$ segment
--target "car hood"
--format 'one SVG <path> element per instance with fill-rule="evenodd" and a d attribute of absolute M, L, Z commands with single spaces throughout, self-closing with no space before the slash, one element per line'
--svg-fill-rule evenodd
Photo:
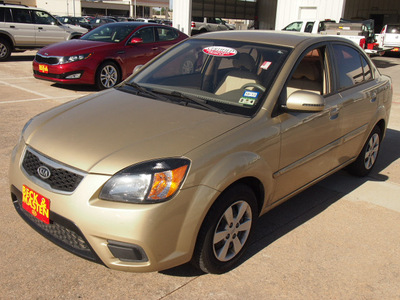
<path fill-rule="evenodd" d="M 126 167 L 137 163 L 154 159 L 170 157 L 178 157 L 222 134 L 250 120 L 244 117 L 222 114 L 155 100 L 134 95 L 116 90 L 109 90 L 104 92 L 67 103 L 35 117 L 25 131 L 24 136 L 26 143 L 36 150 L 53 159 L 86 172 L 111 175 Z"/>
<path fill-rule="evenodd" d="M 88 32 L 88 29 L 84 28 L 80 26 L 73 25 L 67 24 L 63 24 L 62 26 L 68 30 L 70 32 L 79 32 L 84 34 L 84 33 Z"/>
<path fill-rule="evenodd" d="M 108 48 L 113 45 L 116 46 L 116 45 L 110 43 L 95 41 L 84 40 L 78 39 L 74 39 L 68 41 L 52 44 L 43 48 L 38 51 L 39 54 L 49 56 L 67 56 L 86 53 L 101 49 L 102 48 Z"/>

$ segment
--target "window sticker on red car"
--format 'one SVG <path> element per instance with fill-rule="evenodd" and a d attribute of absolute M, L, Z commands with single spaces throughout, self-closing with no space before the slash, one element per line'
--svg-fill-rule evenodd
<path fill-rule="evenodd" d="M 228 57 L 235 56 L 237 53 L 238 52 L 234 49 L 228 47 L 218 46 L 211 46 L 203 49 L 203 52 L 207 54 L 212 56 L 223 57 Z"/>
<path fill-rule="evenodd" d="M 273 62 L 267 61 L 263 62 L 263 64 L 259 67 L 262 69 L 267 70 L 270 66 L 272 63 Z"/>
<path fill-rule="evenodd" d="M 260 93 L 255 91 L 245 90 L 245 91 L 239 101 L 240 104 L 253 106 L 258 98 Z"/>

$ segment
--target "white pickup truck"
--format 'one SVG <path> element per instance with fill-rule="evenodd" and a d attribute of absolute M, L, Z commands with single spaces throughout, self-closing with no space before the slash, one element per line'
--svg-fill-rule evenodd
<path fill-rule="evenodd" d="M 281 30 L 314 33 L 320 33 L 320 34 L 340 36 L 351 40 L 356 44 L 363 48 L 366 53 L 373 55 L 380 55 L 389 49 L 376 41 L 375 35 L 373 30 L 374 26 L 374 20 L 367 20 L 360 22 L 352 22 L 341 20 L 340 24 L 328 19 L 319 21 L 313 20 L 304 20 L 292 22 Z"/>
<path fill-rule="evenodd" d="M 191 27 L 191 35 L 214 31 L 228 30 L 233 29 L 228 26 L 226 22 L 220 18 L 208 17 L 194 17 L 192 18 Z"/>

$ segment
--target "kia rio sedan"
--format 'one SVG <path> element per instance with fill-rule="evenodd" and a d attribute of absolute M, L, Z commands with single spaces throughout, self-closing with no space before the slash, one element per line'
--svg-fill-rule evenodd
<path fill-rule="evenodd" d="M 68 251 L 113 269 L 140 272 L 167 269 L 190 261 L 204 272 L 217 273 L 227 272 L 238 264 L 250 241 L 258 218 L 276 206 L 320 180 L 345 167 L 355 175 L 364 176 L 374 167 L 387 127 L 393 90 L 390 78 L 381 74 L 360 47 L 342 38 L 269 31 L 232 31 L 202 34 L 189 39 L 166 51 L 115 88 L 69 102 L 33 117 L 24 127 L 19 141 L 12 154 L 9 178 L 12 201 L 19 215 L 42 235 Z"/>
<path fill-rule="evenodd" d="M 111 88 L 130 75 L 136 66 L 144 64 L 171 46 L 189 37 L 173 27 L 155 24 L 146 24 L 139 22 L 122 22 L 120 23 L 109 23 L 92 30 L 81 38 L 51 45 L 38 51 L 33 62 L 33 72 L 35 78 L 47 80 L 65 84 L 84 84 L 95 85 L 100 89 Z"/>

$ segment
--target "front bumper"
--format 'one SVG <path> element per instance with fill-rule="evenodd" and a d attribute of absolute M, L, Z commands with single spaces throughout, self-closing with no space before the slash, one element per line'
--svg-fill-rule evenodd
<path fill-rule="evenodd" d="M 40 79 L 66 84 L 95 84 L 95 74 L 96 68 L 82 62 L 78 62 L 66 64 L 58 65 L 52 65 L 41 63 L 39 63 L 34 60 L 33 63 L 33 73 L 35 78 Z M 46 69 L 46 72 L 40 69 L 40 65 Z"/>
<path fill-rule="evenodd" d="M 167 269 L 190 261 L 195 245 L 198 232 L 207 211 L 212 202 L 218 195 L 215 190 L 202 186 L 181 190 L 174 198 L 166 202 L 157 204 L 134 204 L 105 201 L 98 198 L 101 188 L 111 176 L 87 173 L 73 193 L 63 194 L 44 187 L 35 180 L 31 180 L 22 169 L 21 164 L 26 147 L 21 146 L 14 149 L 9 175 L 12 201 L 17 211 L 26 222 L 45 237 L 66 250 L 94 262 L 101 263 L 110 268 L 125 271 L 146 272 Z M 46 224 L 32 216 L 21 207 L 22 199 L 21 189 L 23 185 L 27 185 L 33 190 L 50 199 L 50 224 Z"/>

